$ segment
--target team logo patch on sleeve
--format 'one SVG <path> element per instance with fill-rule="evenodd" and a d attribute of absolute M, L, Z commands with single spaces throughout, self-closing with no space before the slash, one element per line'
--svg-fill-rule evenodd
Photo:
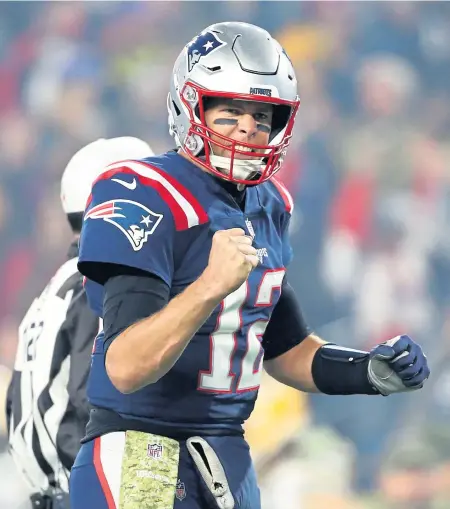
<path fill-rule="evenodd" d="M 222 46 L 226 44 L 226 43 L 220 40 L 217 35 L 212 32 L 204 32 L 192 40 L 187 46 L 187 52 L 188 68 L 189 72 L 192 71 L 193 67 L 199 62 L 201 58 L 206 56 L 210 54 Z"/>
<path fill-rule="evenodd" d="M 112 224 L 118 228 L 126 237 L 132 246 L 134 251 L 139 251 L 147 240 L 149 236 L 153 233 L 163 218 L 163 214 L 157 214 L 138 202 L 122 199 L 108 201 L 95 206 L 86 213 L 84 220 L 93 219 L 100 219 Z"/>

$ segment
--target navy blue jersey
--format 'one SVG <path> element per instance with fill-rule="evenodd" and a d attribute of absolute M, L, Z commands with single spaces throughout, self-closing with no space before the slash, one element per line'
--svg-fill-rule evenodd
<path fill-rule="evenodd" d="M 282 185 L 272 180 L 246 190 L 245 209 L 241 209 L 232 196 L 217 179 L 174 152 L 169 153 L 139 161 L 128 161 L 110 166 L 95 183 L 85 215 L 80 246 L 80 261 L 112 263 L 138 268 L 157 275 L 170 286 L 172 299 L 197 279 L 207 266 L 213 234 L 218 230 L 240 227 L 253 237 L 260 263 L 241 287 L 225 298 L 195 335 L 173 368 L 156 383 L 147 386 L 131 394 L 124 395 L 114 388 L 105 371 L 105 353 L 102 333 L 96 340 L 88 389 L 89 400 L 95 406 L 112 410 L 125 418 L 138 419 L 180 429 L 195 424 L 206 429 L 239 429 L 253 409 L 259 387 L 263 356 L 262 336 L 280 295 L 280 290 L 286 267 L 292 258 L 287 229 L 292 207 L 291 198 Z M 86 287 L 91 305 L 101 316 L 102 304 L 102 287 L 87 280 Z"/>

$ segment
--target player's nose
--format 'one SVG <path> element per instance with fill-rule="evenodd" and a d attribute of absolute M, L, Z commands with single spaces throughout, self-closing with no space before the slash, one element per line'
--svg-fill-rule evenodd
<path fill-rule="evenodd" d="M 256 134 L 257 130 L 257 123 L 252 114 L 246 113 L 239 117 L 238 126 L 238 130 L 242 137 L 241 141 L 247 141 L 251 139 Z"/>

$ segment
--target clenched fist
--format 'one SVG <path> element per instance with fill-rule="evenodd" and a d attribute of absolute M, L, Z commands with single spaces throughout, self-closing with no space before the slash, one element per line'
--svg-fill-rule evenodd
<path fill-rule="evenodd" d="M 369 355 L 368 376 L 370 382 L 380 393 L 386 396 L 393 393 L 411 391 L 416 390 L 421 388 L 429 376 L 430 372 L 426 355 L 423 353 L 422 348 L 407 335 L 402 335 L 391 339 L 379 345 L 372 349 Z"/>
<path fill-rule="evenodd" d="M 206 282 L 216 296 L 223 298 L 239 288 L 248 277 L 250 273 L 258 264 L 257 250 L 252 245 L 252 239 L 246 235 L 243 229 L 239 228 L 218 231 L 214 234 L 208 264 L 201 278 Z"/>

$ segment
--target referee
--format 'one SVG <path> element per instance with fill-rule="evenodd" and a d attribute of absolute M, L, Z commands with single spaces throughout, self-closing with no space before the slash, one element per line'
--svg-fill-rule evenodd
<path fill-rule="evenodd" d="M 19 327 L 18 344 L 13 375 L 8 391 L 6 408 L 9 438 L 9 451 L 31 487 L 31 507 L 38 509 L 67 509 L 69 472 L 76 457 L 89 415 L 85 390 L 90 364 L 90 357 L 94 339 L 99 331 L 99 318 L 94 315 L 88 305 L 81 275 L 77 270 L 78 244 L 84 209 L 93 182 L 104 167 L 114 162 L 126 159 L 140 159 L 153 155 L 149 146 L 142 140 L 130 136 L 110 139 L 100 139 L 84 147 L 73 156 L 63 174 L 61 186 L 62 205 L 74 234 L 68 253 L 68 260 L 59 269 L 39 297 L 34 300 Z"/>

